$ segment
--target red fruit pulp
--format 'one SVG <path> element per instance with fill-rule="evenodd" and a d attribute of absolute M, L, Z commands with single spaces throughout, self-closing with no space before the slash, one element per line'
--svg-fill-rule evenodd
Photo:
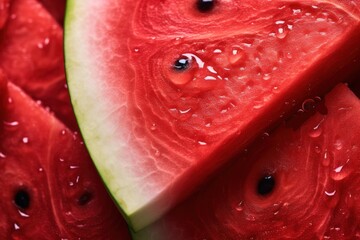
<path fill-rule="evenodd" d="M 45 107 L 49 107 L 56 115 L 61 120 L 69 127 L 73 129 L 77 129 L 77 124 L 72 109 L 65 79 L 63 51 L 63 32 L 60 26 L 56 22 L 36 0 L 12 0 L 10 3 L 10 13 L 5 26 L 1 33 L 0 50 L 0 65 L 7 75 L 9 80 L 20 87 L 35 100 L 40 100 Z"/>
<path fill-rule="evenodd" d="M 236 240 L 255 239 L 301 239 L 305 240 L 320 239 L 356 239 L 360 231 L 360 170 L 360 135 L 355 133 L 360 133 L 360 100 L 344 86 L 342 85 L 335 88 L 325 99 L 327 114 L 318 113 L 311 117 L 297 130 L 283 126 L 271 133 L 267 133 L 240 157 L 236 159 L 198 192 L 159 221 L 139 233 L 134 235 L 135 239 L 162 240 L 205 239 L 209 240 L 226 239 Z"/>
<path fill-rule="evenodd" d="M 111 240 L 130 239 L 126 224 L 107 193 L 79 136 L 74 134 L 55 118 L 27 96 L 18 88 L 9 83 L 8 87 L 9 93 L 5 108 L 1 108 L 0 112 L 4 115 L 0 132 L 0 167 L 1 171 L 0 182 L 1 190 L 0 239 L 102 239 Z"/>
<path fill-rule="evenodd" d="M 139 1 L 125 0 L 118 4 L 111 0 L 105 4 L 95 1 L 90 4 L 73 4 L 83 11 L 87 20 L 102 16 L 102 21 L 89 25 L 73 16 L 74 21 L 81 26 L 74 36 L 75 47 L 69 47 L 69 60 L 74 56 L 77 66 L 69 66 L 69 77 L 74 70 L 73 85 L 77 114 L 82 117 L 82 132 L 94 159 L 104 175 L 111 173 L 108 183 L 115 198 L 121 206 L 135 229 L 140 229 L 161 215 L 193 191 L 233 155 L 242 149 L 264 130 L 282 118 L 306 99 L 328 91 L 337 83 L 360 67 L 360 20 L 359 1 L 264 1 L 260 0 L 230 1 L 220 1 L 209 14 L 200 12 L 194 7 L 194 1 Z M 96 13 L 86 11 L 88 7 L 97 9 Z M 107 100 L 98 104 L 98 98 Z M 119 145 L 105 144 L 115 142 Z M 87 73 L 80 77 L 81 72 Z"/>

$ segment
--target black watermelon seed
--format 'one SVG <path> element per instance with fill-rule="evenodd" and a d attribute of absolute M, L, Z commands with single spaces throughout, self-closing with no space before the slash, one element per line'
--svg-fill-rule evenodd
<path fill-rule="evenodd" d="M 87 204 L 92 200 L 93 196 L 91 192 L 87 191 L 86 191 L 79 197 L 78 202 L 78 204 L 82 206 L 86 205 Z"/>
<path fill-rule="evenodd" d="M 210 12 L 214 8 L 216 0 L 197 0 L 196 7 L 198 10 L 199 11 L 204 13 L 206 12 Z"/>
<path fill-rule="evenodd" d="M 262 196 L 264 196 L 270 194 L 273 190 L 275 186 L 275 180 L 273 176 L 271 175 L 266 175 L 259 179 L 259 181 L 257 187 L 257 193 Z"/>
<path fill-rule="evenodd" d="M 28 192 L 26 190 L 22 189 L 17 191 L 14 197 L 14 202 L 18 208 L 24 209 L 28 209 L 30 205 L 30 196 Z"/>
<path fill-rule="evenodd" d="M 175 61 L 173 65 L 173 69 L 180 72 L 187 70 L 190 66 L 190 60 L 188 58 L 182 57 L 184 58 L 180 58 Z"/>

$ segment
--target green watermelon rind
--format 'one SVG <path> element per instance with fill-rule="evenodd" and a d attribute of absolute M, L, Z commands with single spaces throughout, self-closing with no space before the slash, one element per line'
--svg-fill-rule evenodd
<path fill-rule="evenodd" d="M 65 65 L 71 100 L 82 135 L 91 157 L 107 188 L 130 226 L 135 230 L 139 230 L 153 221 L 167 210 L 165 203 L 159 202 L 159 199 L 164 199 L 164 193 L 157 194 L 156 199 L 147 197 L 140 194 L 135 189 L 142 187 L 135 181 L 131 181 L 132 177 L 121 164 L 120 158 L 126 158 L 126 154 L 125 150 L 130 148 L 124 144 L 119 150 L 119 139 L 125 139 L 121 137 L 121 129 L 113 122 L 113 126 L 108 120 L 105 127 L 101 126 L 101 132 L 94 130 L 97 126 L 103 125 L 102 119 L 98 116 L 107 116 L 112 110 L 106 104 L 105 100 L 107 96 L 102 96 L 100 89 L 105 86 L 96 83 L 95 79 L 102 79 L 96 66 L 100 66 L 93 56 L 88 56 L 89 53 L 86 38 L 89 34 L 84 26 L 88 27 L 86 13 L 93 11 L 86 9 L 91 5 L 102 4 L 102 0 L 96 1 L 92 1 L 90 5 L 84 1 L 69 0 L 66 7 L 64 39 L 65 61 Z M 88 83 L 92 80 L 91 84 Z"/>

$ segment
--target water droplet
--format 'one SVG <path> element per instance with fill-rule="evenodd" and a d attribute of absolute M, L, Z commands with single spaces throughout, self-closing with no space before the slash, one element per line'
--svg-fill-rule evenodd
<path fill-rule="evenodd" d="M 18 121 L 14 121 L 8 122 L 9 121 L 5 121 L 3 122 L 6 127 L 16 127 L 20 124 L 19 123 Z"/>
<path fill-rule="evenodd" d="M 284 39 L 287 35 L 287 30 L 283 27 L 279 27 L 276 32 L 276 37 L 279 39 Z"/>
<path fill-rule="evenodd" d="M 332 152 L 331 152 L 326 149 L 324 152 L 324 153 L 322 161 L 322 165 L 326 167 L 330 165 L 330 163 L 334 160 L 334 156 Z"/>
<path fill-rule="evenodd" d="M 20 226 L 16 223 L 14 223 L 14 230 L 19 230 L 20 228 Z"/>
<path fill-rule="evenodd" d="M 178 111 L 182 114 L 185 114 L 190 112 L 191 110 L 191 108 L 187 108 L 189 109 L 180 110 Z"/>
<path fill-rule="evenodd" d="M 46 37 L 44 40 L 44 44 L 47 45 L 49 45 L 50 41 L 50 38 Z"/>
<path fill-rule="evenodd" d="M 339 139 L 338 139 L 334 142 L 334 146 L 337 150 L 341 150 L 343 147 L 343 142 Z"/>
<path fill-rule="evenodd" d="M 235 65 L 241 61 L 243 59 L 244 55 L 244 54 L 241 48 L 237 47 L 233 47 L 231 53 L 228 58 L 229 61 L 231 65 Z"/>
<path fill-rule="evenodd" d="M 207 66 L 207 69 L 212 73 L 217 74 L 217 71 L 213 68 L 215 67 L 209 66 Z"/>
<path fill-rule="evenodd" d="M 330 192 L 326 191 L 325 192 L 326 196 L 332 197 L 336 194 L 336 190 L 334 190 Z"/>
<path fill-rule="evenodd" d="M 207 76 L 203 79 L 209 81 L 213 81 L 217 80 L 215 77 L 211 76 Z"/>
<path fill-rule="evenodd" d="M 80 167 L 76 165 L 71 165 L 70 164 L 69 169 L 78 169 Z"/>
<path fill-rule="evenodd" d="M 211 127 L 212 123 L 212 121 L 211 120 L 207 120 L 205 123 L 205 127 L 209 127 L 207 128 Z"/>
<path fill-rule="evenodd" d="M 23 137 L 22 140 L 23 143 L 25 144 L 29 143 L 29 138 L 27 137 Z"/>
<path fill-rule="evenodd" d="M 246 217 L 246 220 L 254 222 L 255 220 L 256 222 L 256 220 L 255 216 L 254 216 L 250 214 L 249 213 Z"/>
<path fill-rule="evenodd" d="M 60 132 L 61 135 L 65 135 L 66 134 L 66 130 L 64 129 L 63 128 Z"/>
<path fill-rule="evenodd" d="M 207 144 L 207 142 L 203 141 L 198 141 L 198 144 L 201 146 L 206 146 Z"/>
<path fill-rule="evenodd" d="M 293 14 L 296 15 L 301 13 L 303 11 L 300 9 L 292 9 Z"/>
<path fill-rule="evenodd" d="M 243 211 L 243 201 L 241 201 L 236 205 L 235 210 L 239 212 Z"/>
<path fill-rule="evenodd" d="M 157 129 L 157 125 L 154 123 L 153 123 L 150 128 L 151 131 L 155 131 Z"/>
<path fill-rule="evenodd" d="M 140 49 L 139 51 L 139 48 L 135 48 L 132 50 L 136 53 L 139 53 Z"/>
<path fill-rule="evenodd" d="M 348 164 L 350 160 L 348 159 L 345 164 L 335 167 L 331 173 L 330 174 L 330 175 L 333 180 L 340 181 L 344 179 L 348 176 L 349 176 L 352 170 L 351 169 L 348 165 Z"/>
<path fill-rule="evenodd" d="M 60 163 L 61 162 L 64 162 L 65 160 L 63 158 L 59 158 Z"/>
<path fill-rule="evenodd" d="M 266 81 L 271 79 L 271 75 L 269 73 L 265 73 L 263 76 L 263 80 L 265 80 Z"/>
<path fill-rule="evenodd" d="M 315 138 L 319 137 L 322 133 L 321 123 L 322 124 L 324 120 L 325 119 L 321 119 L 321 121 L 315 126 L 311 129 L 310 128 L 309 135 L 310 137 Z"/>
<path fill-rule="evenodd" d="M 193 60 L 191 59 L 195 59 L 195 61 L 200 69 L 204 68 L 205 63 L 204 62 L 201 58 L 194 54 L 188 53 L 184 53 L 186 54 L 181 54 L 186 57 L 188 57 L 186 58 Z"/>
<path fill-rule="evenodd" d="M 18 210 L 18 211 L 20 215 L 21 216 L 25 218 L 31 217 L 29 215 L 25 213 L 20 210 Z"/>
<path fill-rule="evenodd" d="M 275 93 L 279 93 L 279 87 L 278 86 L 274 86 L 272 89 L 272 92 Z"/>
<path fill-rule="evenodd" d="M 317 154 L 321 153 L 321 147 L 319 145 L 315 145 L 314 149 L 316 153 L 319 153 Z"/>
<path fill-rule="evenodd" d="M 43 172 L 45 170 L 41 167 L 39 168 L 38 169 L 39 172 Z"/>
<path fill-rule="evenodd" d="M 42 42 L 41 42 L 37 44 L 37 46 L 40 50 L 41 49 L 44 47 Z"/>
<path fill-rule="evenodd" d="M 260 109 L 264 106 L 264 102 L 262 101 L 254 101 L 254 103 L 253 108 L 256 109 Z"/>
<path fill-rule="evenodd" d="M 5 157 L 6 159 L 6 155 L 4 153 L 0 152 L 0 158 L 4 159 Z"/>

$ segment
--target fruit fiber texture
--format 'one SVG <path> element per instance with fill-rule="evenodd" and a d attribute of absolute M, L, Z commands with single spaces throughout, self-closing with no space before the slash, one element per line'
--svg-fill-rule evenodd
<path fill-rule="evenodd" d="M 44 106 L 50 108 L 56 115 L 61 120 L 72 129 L 77 129 L 77 124 L 72 109 L 65 79 L 63 51 L 63 30 L 53 18 L 37 0 L 11 0 L 4 3 L 6 7 L 0 11 L 0 27 L 2 18 L 7 18 L 1 30 L 0 47 L 0 66 L 8 76 L 9 80 L 20 87 L 36 101 L 41 101 Z"/>
<path fill-rule="evenodd" d="M 6 105 L 0 107 L 0 112 L 3 117 L 0 130 L 0 184 L 1 188 L 0 221 L 0 239 L 37 239 L 41 240 L 60 239 L 104 239 L 125 240 L 130 239 L 126 224 L 107 193 L 79 136 L 73 133 L 53 116 L 13 84 L 8 83 L 8 95 L 4 93 L 4 79 L 0 78 L 1 99 L 6 96 Z"/>
<path fill-rule="evenodd" d="M 359 1 L 260 1 L 253 0 L 231 1 L 217 1 L 212 11 L 205 13 L 197 11 L 193 1 L 156 1 L 110 0 L 105 3 L 101 0 L 83 1 L 69 1 L 66 23 L 66 54 L 68 79 L 74 107 L 85 141 L 96 164 L 114 198 L 127 216 L 129 222 L 136 231 L 152 222 L 193 191 L 217 169 L 267 128 L 288 114 L 295 106 L 299 106 L 307 98 L 322 94 L 360 68 L 360 20 Z"/>
<path fill-rule="evenodd" d="M 172 211 L 159 221 L 139 233 L 134 235 L 134 239 L 161 240 L 205 239 L 209 240 L 224 239 L 238 240 L 243 239 L 329 239 L 357 239 L 360 229 L 360 135 L 355 133 L 360 133 L 360 101 L 345 85 L 339 85 L 324 100 L 324 108 L 327 112 L 318 112 L 307 120 L 301 127 L 294 129 L 292 124 L 283 126 L 264 136 L 240 157 L 236 159 L 198 192 Z M 275 183 L 271 191 L 264 195 L 259 194 L 258 186 L 259 182 L 265 176 L 272 176 Z"/>
<path fill-rule="evenodd" d="M 66 4 L 66 0 L 39 0 L 47 10 L 57 21 L 60 25 L 63 25 L 64 20 L 64 16 Z"/>

